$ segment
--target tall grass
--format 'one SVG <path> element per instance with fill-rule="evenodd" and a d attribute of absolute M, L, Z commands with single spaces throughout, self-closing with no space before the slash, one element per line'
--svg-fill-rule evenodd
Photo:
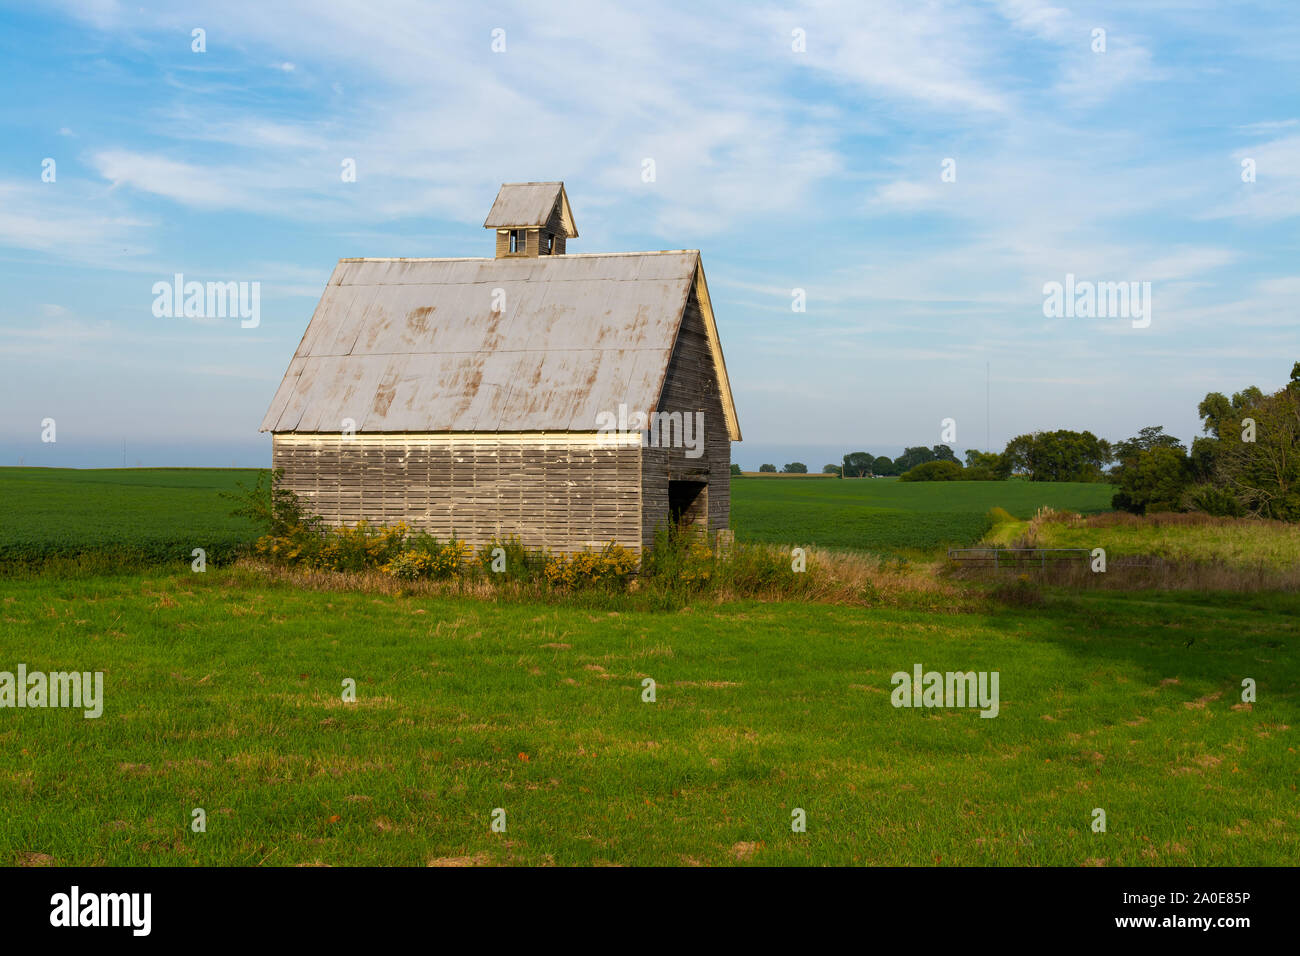
<path fill-rule="evenodd" d="M 1254 571 L 1274 571 L 1284 575 L 1300 568 L 1300 525 L 1266 519 L 1213 517 L 1208 515 L 1162 513 L 1142 516 L 1120 513 L 1086 516 L 1044 512 L 1029 523 L 1027 539 L 1031 547 L 1066 547 L 1105 548 L 1108 557 L 1156 559 L 1168 565 L 1187 566 L 1201 564 Z"/>
<path fill-rule="evenodd" d="M 1088 552 L 1075 561 L 1057 560 L 1038 567 L 1036 555 L 1020 561 L 1010 554 L 1000 568 L 952 567 L 948 573 L 956 579 L 1003 581 L 1009 573 L 1024 574 L 1037 586 L 1050 585 L 1075 589 L 1140 590 L 1144 589 L 1258 592 L 1272 590 L 1300 590 L 1300 526 L 1262 519 L 1217 517 L 1191 513 L 1163 513 L 1141 516 L 1120 512 L 1087 516 L 1043 508 L 1028 522 L 1001 522 L 983 539 L 986 546 L 1029 549 L 1074 548 Z M 1105 551 L 1106 571 L 1093 571 L 1091 555 L 1095 548 Z"/>

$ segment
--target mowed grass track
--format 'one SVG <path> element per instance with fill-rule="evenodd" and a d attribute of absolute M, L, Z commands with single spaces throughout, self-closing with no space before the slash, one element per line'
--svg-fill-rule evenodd
<path fill-rule="evenodd" d="M 1088 593 L 1033 609 L 961 614 L 789 604 L 739 604 L 663 614 L 296 590 L 263 582 L 250 572 L 213 570 L 85 580 L 37 578 L 7 582 L 0 607 L 0 668 L 104 670 L 107 703 L 98 721 L 69 710 L 0 710 L 0 864 L 692 864 L 1292 864 L 1300 848 L 1295 725 L 1300 674 L 1294 650 L 1299 597 Z M 902 710 L 890 706 L 890 674 L 919 662 L 928 670 L 998 670 L 1002 713 L 984 720 L 973 710 Z M 1258 703 L 1239 706 L 1240 681 L 1258 680 Z M 807 810 L 807 833 L 791 833 L 791 810 Z M 341 681 L 356 679 L 358 702 L 341 702 Z M 644 677 L 657 680 L 657 703 L 641 702 Z M 207 811 L 207 833 L 188 828 L 195 807 Z M 1107 833 L 1089 829 L 1095 807 L 1107 811 Z M 506 833 L 489 829 L 493 808 L 506 810 Z"/>
<path fill-rule="evenodd" d="M 1025 520 L 1043 506 L 1089 514 L 1108 511 L 1115 487 L 1104 483 L 1004 482 L 900 482 L 894 479 L 812 479 L 742 478 L 731 481 L 732 525 L 739 540 L 860 550 L 888 554 L 974 544 L 989 530 L 988 511 L 997 506 Z"/>
<path fill-rule="evenodd" d="M 220 493 L 236 491 L 239 483 L 254 485 L 258 471 L 251 469 L 93 469 L 0 468 L 0 562 L 36 563 L 52 557 L 107 556 L 129 561 L 190 561 L 193 549 L 202 547 L 210 561 L 221 561 L 257 538 L 253 524 L 229 514 L 236 505 Z"/>

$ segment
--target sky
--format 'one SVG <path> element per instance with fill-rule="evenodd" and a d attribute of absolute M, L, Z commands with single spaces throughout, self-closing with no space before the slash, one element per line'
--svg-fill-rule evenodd
<path fill-rule="evenodd" d="M 1156 423 L 1188 443 L 1200 432 L 1195 406 L 1207 392 L 1281 387 L 1300 352 L 1300 4 L 1169 2 L 1074 4 L 1020 0 L 993 2 L 613 3 L 217 2 L 142 5 L 103 0 L 0 4 L 0 466 L 269 465 L 270 439 L 256 431 L 338 258 L 360 256 L 492 256 L 494 236 L 481 225 L 501 182 L 564 180 L 579 232 L 568 252 L 701 249 L 744 439 L 732 456 L 747 469 L 799 460 L 818 470 L 850 450 L 895 455 L 906 445 L 936 445 L 949 418 L 959 453 L 1041 429 L 1086 429 L 1116 441 Z M 260 320 L 155 315 L 155 282 L 258 282 Z M 1150 290 L 1149 322 L 1118 315 L 1045 315 L 1046 285 L 1121 282 Z"/>

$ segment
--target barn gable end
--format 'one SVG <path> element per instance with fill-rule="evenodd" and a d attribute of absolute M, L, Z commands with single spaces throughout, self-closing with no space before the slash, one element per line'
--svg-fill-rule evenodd
<path fill-rule="evenodd" d="M 729 526 L 730 444 L 732 439 L 723 398 L 724 367 L 711 342 L 698 288 L 693 286 L 684 309 L 679 331 L 656 409 L 657 415 L 697 415 L 703 425 L 702 436 L 692 427 L 690 444 L 669 442 L 667 447 L 646 447 L 642 449 L 642 544 L 649 547 L 659 526 L 683 518 L 689 523 L 712 532 Z"/>

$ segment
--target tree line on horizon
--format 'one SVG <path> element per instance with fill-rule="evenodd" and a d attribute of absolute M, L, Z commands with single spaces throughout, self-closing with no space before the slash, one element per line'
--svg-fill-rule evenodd
<path fill-rule="evenodd" d="M 895 459 L 859 451 L 846 454 L 840 465 L 826 464 L 821 472 L 844 478 L 896 476 L 902 481 L 1013 480 L 1083 482 L 1111 482 L 1117 486 L 1111 507 L 1136 513 L 1196 511 L 1218 516 L 1250 516 L 1300 522 L 1300 362 L 1294 363 L 1288 384 L 1271 395 L 1252 385 L 1229 397 L 1219 392 L 1209 392 L 1197 408 L 1204 434 L 1187 445 L 1158 425 L 1141 428 L 1137 435 L 1114 444 L 1086 430 L 1038 431 L 1013 437 L 1001 453 L 968 449 L 964 464 L 947 445 L 909 447 Z M 793 461 L 782 468 L 783 473 L 808 473 L 805 464 Z M 776 465 L 763 464 L 759 472 L 777 473 Z"/>

